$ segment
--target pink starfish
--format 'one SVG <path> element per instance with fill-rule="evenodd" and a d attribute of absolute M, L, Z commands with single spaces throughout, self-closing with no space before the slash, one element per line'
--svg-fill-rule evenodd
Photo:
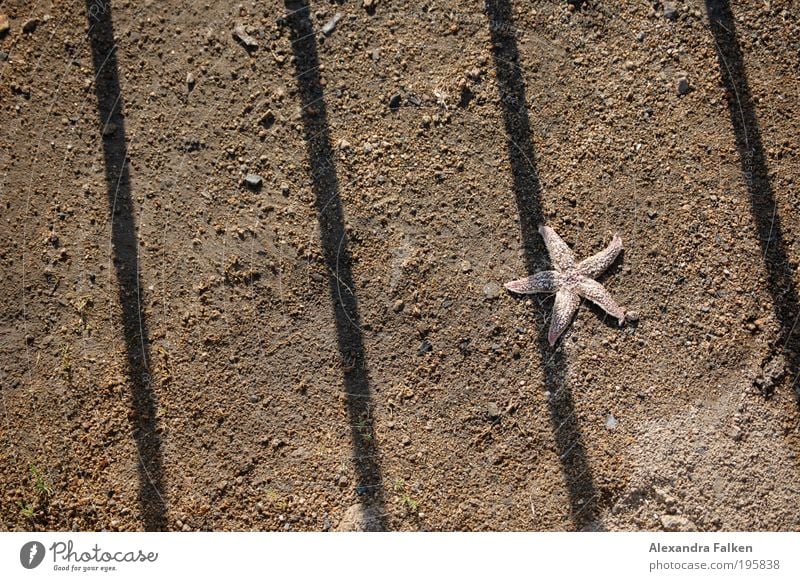
<path fill-rule="evenodd" d="M 606 289 L 594 279 L 605 271 L 614 261 L 622 249 L 622 239 L 615 233 L 611 243 L 602 251 L 576 264 L 573 252 L 553 229 L 545 225 L 540 225 L 538 229 L 543 238 L 555 270 L 538 272 L 532 276 L 508 282 L 504 285 L 509 291 L 520 294 L 543 293 L 555 293 L 555 299 L 550 328 L 548 332 L 548 341 L 552 347 L 558 338 L 568 326 L 577 310 L 582 297 L 587 299 L 599 306 L 606 312 L 618 319 L 620 327 L 624 322 L 626 315 L 625 310 L 617 304 Z"/>

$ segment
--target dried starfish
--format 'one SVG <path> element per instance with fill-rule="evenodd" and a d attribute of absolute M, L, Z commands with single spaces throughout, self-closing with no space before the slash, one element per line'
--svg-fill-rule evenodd
<path fill-rule="evenodd" d="M 539 293 L 555 293 L 555 299 L 551 323 L 548 333 L 548 341 L 552 347 L 558 338 L 568 326 L 579 306 L 581 298 L 587 299 L 599 306 L 606 312 L 618 319 L 620 326 L 624 323 L 626 316 L 625 310 L 617 304 L 606 289 L 594 279 L 605 271 L 614 261 L 622 249 L 622 239 L 615 233 L 611 243 L 602 251 L 576 264 L 573 252 L 553 229 L 545 225 L 540 225 L 538 229 L 543 238 L 555 270 L 539 272 L 531 276 L 506 283 L 505 288 L 514 293 L 524 294 Z"/>

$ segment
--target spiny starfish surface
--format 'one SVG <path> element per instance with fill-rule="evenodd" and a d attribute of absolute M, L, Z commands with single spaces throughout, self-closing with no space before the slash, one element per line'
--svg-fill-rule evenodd
<path fill-rule="evenodd" d="M 555 299 L 550 328 L 548 332 L 548 341 L 552 347 L 558 338 L 568 326 L 579 306 L 581 298 L 587 299 L 599 306 L 605 311 L 618 319 L 620 326 L 624 323 L 626 314 L 624 309 L 617 304 L 606 289 L 594 279 L 604 272 L 614 261 L 622 249 L 622 239 L 615 233 L 611 243 L 602 251 L 576 264 L 573 252 L 553 229 L 545 225 L 540 225 L 538 230 L 543 238 L 552 263 L 555 270 L 538 272 L 532 276 L 508 282 L 503 286 L 510 291 L 518 294 L 548 293 L 555 294 Z"/>

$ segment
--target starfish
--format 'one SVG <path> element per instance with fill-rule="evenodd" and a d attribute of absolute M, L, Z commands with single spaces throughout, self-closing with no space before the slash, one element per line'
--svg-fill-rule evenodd
<path fill-rule="evenodd" d="M 585 298 L 596 304 L 609 314 L 617 318 L 621 327 L 626 317 L 626 311 L 617 304 L 606 289 L 594 279 L 604 272 L 615 260 L 622 249 L 622 239 L 614 233 L 611 243 L 602 251 L 576 264 L 573 252 L 553 229 L 545 225 L 540 225 L 538 231 L 543 238 L 550 258 L 555 270 L 538 272 L 532 276 L 508 282 L 504 285 L 507 290 L 520 294 L 545 293 L 555 294 L 555 299 L 550 328 L 548 332 L 548 341 L 552 347 L 559 337 L 569 325 L 580 304 L 581 298 Z"/>

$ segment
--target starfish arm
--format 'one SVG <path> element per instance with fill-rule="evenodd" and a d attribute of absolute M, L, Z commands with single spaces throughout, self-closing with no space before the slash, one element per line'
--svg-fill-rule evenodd
<path fill-rule="evenodd" d="M 604 272 L 616 259 L 622 249 L 622 241 L 618 234 L 615 233 L 610 244 L 602 251 L 582 261 L 577 265 L 576 270 L 581 275 L 591 278 L 595 278 Z"/>
<path fill-rule="evenodd" d="M 556 295 L 552 315 L 551 324 L 548 333 L 548 342 L 552 347 L 559 337 L 569 325 L 580 304 L 580 296 L 573 292 L 568 290 L 559 290 Z"/>
<path fill-rule="evenodd" d="M 598 282 L 587 277 L 581 276 L 577 282 L 575 290 L 579 295 L 601 307 L 604 311 L 618 319 L 620 327 L 625 319 L 625 312 L 623 308 L 617 304 L 606 289 Z"/>
<path fill-rule="evenodd" d="M 551 261 L 556 270 L 563 271 L 571 269 L 574 265 L 575 260 L 573 252 L 555 231 L 551 228 L 545 225 L 540 225 L 538 230 L 544 241 Z"/>
<path fill-rule="evenodd" d="M 505 288 L 512 292 L 520 294 L 545 293 L 553 293 L 557 291 L 559 283 L 558 280 L 558 272 L 554 271 L 542 271 L 526 278 L 515 280 L 505 283 Z"/>

